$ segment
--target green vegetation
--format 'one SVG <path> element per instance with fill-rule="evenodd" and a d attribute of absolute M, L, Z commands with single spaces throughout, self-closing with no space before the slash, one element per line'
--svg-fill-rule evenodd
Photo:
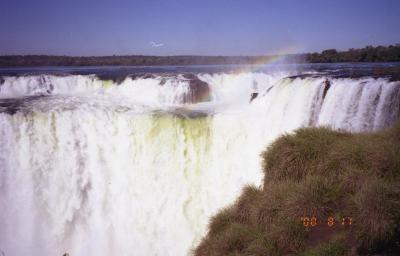
<path fill-rule="evenodd" d="M 0 57 L 0 67 L 35 66 L 142 66 L 165 65 L 202 65 L 233 64 L 251 64 L 264 63 L 281 56 L 143 56 L 139 55 L 123 56 L 97 56 L 84 57 L 62 56 L 36 55 L 5 55 Z M 339 62 L 393 62 L 400 61 L 400 44 L 387 46 L 381 46 L 374 47 L 370 46 L 360 49 L 350 49 L 346 51 L 339 52 L 334 49 L 325 50 L 320 53 L 296 54 L 292 54 L 285 56 L 288 62 L 298 63 L 303 62 L 316 63 Z"/>
<path fill-rule="evenodd" d="M 313 128 L 301 129 L 290 135 L 284 135 L 275 141 L 262 155 L 265 178 L 263 188 L 247 186 L 238 200 L 231 206 L 222 210 L 210 221 L 208 233 L 194 252 L 196 256 L 229 255 L 300 255 L 306 256 L 319 255 L 400 255 L 400 122 L 394 128 L 382 132 L 354 134 L 334 131 L 326 128 Z M 310 222 L 303 223 L 305 217 L 316 217 L 313 227 Z M 327 221 L 330 216 L 334 221 L 330 227 Z"/>
<path fill-rule="evenodd" d="M 266 62 L 270 59 L 274 59 L 274 56 L 198 56 L 141 56 L 137 55 L 125 56 L 98 56 L 84 57 L 62 56 L 36 55 L 7 55 L 3 56 L 0 56 L 0 67 L 34 66 L 134 66 L 177 65 L 203 65 L 226 64 L 249 64 L 253 63 Z"/>
<path fill-rule="evenodd" d="M 400 44 L 397 44 L 394 46 L 391 45 L 387 47 L 381 46 L 374 47 L 372 46 L 368 46 L 364 48 L 358 49 L 350 49 L 346 51 L 339 52 L 334 49 L 325 50 L 319 53 L 306 54 L 306 61 L 312 63 L 342 62 L 387 62 L 400 61 Z"/>

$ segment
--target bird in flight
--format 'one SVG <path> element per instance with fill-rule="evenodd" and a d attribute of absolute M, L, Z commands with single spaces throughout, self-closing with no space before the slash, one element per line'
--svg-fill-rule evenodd
<path fill-rule="evenodd" d="M 164 46 L 164 44 L 162 43 L 157 43 L 153 41 L 150 42 L 151 47 L 155 48 Z"/>

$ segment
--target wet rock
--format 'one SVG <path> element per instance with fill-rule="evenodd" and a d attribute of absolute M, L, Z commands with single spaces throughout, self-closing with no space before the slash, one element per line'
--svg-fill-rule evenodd
<path fill-rule="evenodd" d="M 129 76 L 126 74 L 117 74 L 109 73 L 106 73 L 102 74 L 98 74 L 96 75 L 99 80 L 108 81 L 106 80 L 110 81 L 110 80 L 116 84 L 120 84 Z"/>
<path fill-rule="evenodd" d="M 13 115 L 18 112 L 23 111 L 27 103 L 29 104 L 31 102 L 35 101 L 40 100 L 44 97 L 47 97 L 44 95 L 35 95 L 37 96 L 32 96 L 21 98 L 4 99 L 0 99 L 0 113 L 6 113 L 12 115 Z"/>
<path fill-rule="evenodd" d="M 159 83 L 159 85 L 163 86 L 166 82 L 166 79 L 164 78 L 163 77 Z"/>
<path fill-rule="evenodd" d="M 250 102 L 252 102 L 256 97 L 257 99 L 258 93 L 255 92 L 251 94 Z"/>
<path fill-rule="evenodd" d="M 210 99 L 211 91 L 209 85 L 205 82 L 201 80 L 196 76 L 193 74 L 185 74 L 184 77 L 185 79 L 189 80 L 190 93 L 189 97 L 185 100 L 185 103 L 197 103 L 207 101 L 211 100 Z"/>
<path fill-rule="evenodd" d="M 142 75 L 140 75 L 140 78 L 144 79 L 148 79 L 155 78 L 155 75 L 151 73 L 146 73 Z"/>
<path fill-rule="evenodd" d="M 322 98 L 325 99 L 327 93 L 331 86 L 331 84 L 329 80 L 327 78 L 324 82 L 324 87 L 325 85 Z"/>
<path fill-rule="evenodd" d="M 6 113 L 12 115 L 16 113 L 20 110 L 23 105 L 23 101 L 18 99 L 1 99 L 0 102 L 0 113 Z"/>

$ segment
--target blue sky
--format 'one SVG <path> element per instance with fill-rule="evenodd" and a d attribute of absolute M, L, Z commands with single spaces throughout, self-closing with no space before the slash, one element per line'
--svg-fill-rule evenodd
<path fill-rule="evenodd" d="M 33 54 L 90 55 L 134 54 L 153 55 L 255 55 L 281 53 L 309 52 L 318 51 L 329 48 L 344 49 L 362 47 L 369 45 L 386 45 L 400 43 L 400 1 L 394 0 L 325 0 L 262 0 L 154 0 L 140 1 L 116 0 L 112 1 L 96 0 L 1 0 L 0 5 L 0 54 Z"/>

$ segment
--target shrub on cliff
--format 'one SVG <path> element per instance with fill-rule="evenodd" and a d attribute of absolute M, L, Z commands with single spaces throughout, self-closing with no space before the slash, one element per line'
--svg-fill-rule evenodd
<path fill-rule="evenodd" d="M 248 186 L 233 205 L 221 211 L 211 219 L 208 233 L 194 252 L 196 256 L 225 255 L 350 255 L 380 253 L 387 255 L 399 254 L 400 229 L 400 123 L 393 128 L 382 132 L 354 134 L 332 131 L 326 128 L 315 128 L 301 129 L 290 135 L 283 135 L 262 153 L 265 178 L 263 188 Z"/>

